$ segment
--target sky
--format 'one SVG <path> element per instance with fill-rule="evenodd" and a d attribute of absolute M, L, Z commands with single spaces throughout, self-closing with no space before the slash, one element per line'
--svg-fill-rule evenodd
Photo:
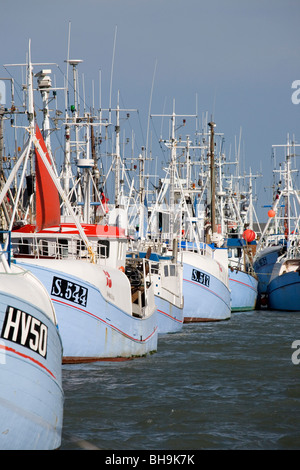
<path fill-rule="evenodd" d="M 300 0 L 292 0 L 148 0 L 0 0 L 0 38 L 1 64 L 25 63 L 30 38 L 32 61 L 36 63 L 56 62 L 65 72 L 69 34 L 70 40 L 69 58 L 82 59 L 78 73 L 84 76 L 86 102 L 116 107 L 118 90 L 120 94 L 120 107 L 138 110 L 138 118 L 135 124 L 137 146 L 145 145 L 147 138 L 149 108 L 152 114 L 172 113 L 174 100 L 177 114 L 213 117 L 217 132 L 224 133 L 226 153 L 232 160 L 240 142 L 240 164 L 246 173 L 261 174 L 255 182 L 255 191 L 258 199 L 256 210 L 261 221 L 267 218 L 267 210 L 263 206 L 271 203 L 272 167 L 272 145 L 286 143 L 288 133 L 296 142 L 300 142 L 300 104 L 292 98 L 292 83 L 300 79 Z M 160 121 L 151 127 L 151 140 L 160 135 Z M 9 76 L 6 68 L 1 67 L 0 78 Z M 295 157 L 294 168 L 300 168 L 299 157 Z M 63 77 L 57 72 L 57 85 Z"/>

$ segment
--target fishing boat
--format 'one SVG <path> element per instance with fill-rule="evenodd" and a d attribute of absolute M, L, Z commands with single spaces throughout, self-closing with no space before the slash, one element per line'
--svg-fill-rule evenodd
<path fill-rule="evenodd" d="M 258 307 L 268 307 L 268 287 L 274 266 L 278 259 L 287 252 L 287 243 L 285 231 L 281 216 L 277 217 L 282 210 L 280 202 L 282 198 L 281 182 L 280 180 L 276 191 L 272 207 L 268 212 L 268 220 L 257 244 L 257 247 L 253 262 L 253 266 L 258 279 Z M 276 215 L 277 209 L 279 214 Z"/>
<path fill-rule="evenodd" d="M 203 253 L 190 249 L 182 251 L 183 267 L 184 305 L 184 323 L 197 322 L 228 320 L 231 316 L 230 296 L 228 272 L 226 263 L 227 259 L 227 250 L 213 250 L 208 246 L 204 245 Z"/>
<path fill-rule="evenodd" d="M 256 234 L 252 229 L 253 224 L 251 219 L 250 223 L 241 219 L 242 210 L 239 211 L 237 201 L 234 206 L 237 210 L 227 220 L 225 225 L 229 226 L 228 221 L 235 227 L 225 232 L 223 247 L 226 247 L 228 252 L 228 263 L 229 283 L 231 295 L 231 312 L 237 312 L 250 311 L 255 309 L 257 301 L 258 291 L 258 279 L 253 266 L 253 259 L 256 249 Z"/>
<path fill-rule="evenodd" d="M 116 228 L 87 225 L 91 246 L 98 245 L 98 254 L 92 263 L 89 258 L 87 250 L 78 249 L 82 241 L 76 226 L 62 224 L 57 227 L 51 227 L 38 232 L 25 232 L 31 228 L 26 226 L 14 231 L 12 235 L 14 254 L 17 263 L 34 273 L 43 283 L 50 294 L 55 307 L 64 348 L 63 362 L 86 362 L 105 359 L 116 360 L 141 356 L 157 350 L 157 322 L 152 280 L 145 282 L 147 260 L 137 260 L 132 268 L 140 280 L 140 285 L 136 285 L 125 269 L 126 239 Z M 114 257 L 122 252 L 123 245 L 123 259 L 120 258 L 113 264 Z M 22 253 L 26 247 L 27 254 Z M 118 264 L 120 269 L 112 266 Z M 100 233 L 102 227 L 102 240 Z"/>
<path fill-rule="evenodd" d="M 40 281 L 30 272 L 18 266 L 2 253 L 0 261 L 0 362 L 1 366 L 0 383 L 0 450 L 51 450 L 60 448 L 63 422 L 63 406 L 64 396 L 62 386 L 62 344 L 59 332 L 54 308 L 49 295 Z"/>
<path fill-rule="evenodd" d="M 46 144 L 35 120 L 33 96 L 32 67 L 29 53 L 28 70 L 28 107 L 29 125 L 27 129 L 29 136 L 26 148 L 19 158 L 28 156 L 32 147 L 34 148 L 36 169 L 36 219 L 34 225 L 20 221 L 13 226 L 12 235 L 13 252 L 17 264 L 31 271 L 45 286 L 54 304 L 64 350 L 63 363 L 84 362 L 103 360 L 122 360 L 144 355 L 157 350 L 157 328 L 156 311 L 152 281 L 145 283 L 145 273 L 147 260 L 137 262 L 134 268 L 140 271 L 142 281 L 139 287 L 133 286 L 125 272 L 126 251 L 128 240 L 126 233 L 118 225 L 82 223 L 79 216 L 74 209 L 56 174 L 50 147 Z M 90 160 L 87 155 L 78 162 L 85 175 L 90 167 Z M 60 210 L 60 199 L 65 206 L 68 217 L 72 219 L 72 223 L 64 222 Z M 20 165 L 19 160 L 8 179 L 3 192 L 8 188 Z M 89 209 L 89 187 L 83 207 Z M 20 186 L 27 167 L 24 162 Z"/>
<path fill-rule="evenodd" d="M 253 200 L 252 179 L 259 175 L 253 175 L 251 169 L 249 175 L 239 176 L 239 150 L 237 153 L 235 161 L 227 161 L 222 146 L 222 141 L 215 161 L 216 169 L 216 192 L 217 200 L 216 209 L 217 231 L 221 240 L 221 246 L 227 249 L 228 255 L 228 264 L 229 284 L 231 296 L 231 312 L 237 312 L 250 311 L 256 308 L 258 283 L 257 276 L 253 267 L 253 258 L 256 248 L 256 234 L 253 230 L 253 222 L 255 214 Z M 228 172 L 228 168 L 232 168 L 233 164 L 236 168 L 236 174 L 232 171 Z"/>
<path fill-rule="evenodd" d="M 191 182 L 189 147 L 186 152 L 186 163 L 184 167 L 186 171 L 186 177 L 179 175 L 177 150 L 185 143 L 175 135 L 176 121 L 175 107 L 171 115 L 171 139 L 164 142 L 170 152 L 170 161 L 167 171 L 167 175 L 163 180 L 157 200 L 152 210 L 149 225 L 155 227 L 160 225 L 159 219 L 163 215 L 164 220 L 161 225 L 159 236 L 171 248 L 175 239 L 178 243 L 178 256 L 182 263 L 183 267 L 184 323 L 191 322 L 228 320 L 231 316 L 227 250 L 220 249 L 214 250 L 208 243 L 203 240 L 203 232 L 201 228 L 203 221 L 196 213 L 195 195 L 204 191 Z M 169 194 L 169 205 L 165 205 L 166 194 Z M 215 148 L 212 135 L 211 149 Z M 150 228 L 151 234 L 154 229 Z"/>
<path fill-rule="evenodd" d="M 258 279 L 258 306 L 262 307 L 266 307 L 268 302 L 268 295 L 267 291 L 269 282 L 270 282 L 272 271 L 277 260 L 286 250 L 286 244 L 284 238 L 283 240 L 281 235 L 280 238 L 276 237 L 276 241 L 274 241 L 274 245 L 270 244 L 271 245 L 260 249 L 254 259 L 253 266 Z"/>
<path fill-rule="evenodd" d="M 278 258 L 274 266 L 267 289 L 268 301 L 268 307 L 273 310 L 292 311 L 300 311 L 300 257 L 298 254 L 297 258 L 286 258 L 284 255 L 283 258 Z"/>
<path fill-rule="evenodd" d="M 247 254 L 249 254 L 249 244 L 242 238 L 229 238 L 227 241 L 227 245 L 229 264 L 229 283 L 231 294 L 231 312 L 237 312 L 250 311 L 255 309 L 257 299 L 258 281 L 251 263 L 247 259 Z"/>
<path fill-rule="evenodd" d="M 155 302 L 157 308 L 158 334 L 174 333 L 180 331 L 183 325 L 183 308 L 184 304 L 183 289 L 183 266 L 181 261 L 178 257 L 178 248 L 174 240 L 173 247 L 169 251 L 165 244 L 160 243 L 156 237 L 153 238 L 148 236 L 148 211 L 145 205 L 146 198 L 144 180 L 144 165 L 145 155 L 141 154 L 139 159 L 140 163 L 139 176 L 139 188 L 137 195 L 130 208 L 129 226 L 133 228 L 131 231 L 135 235 L 131 237 L 127 258 L 127 263 L 131 259 L 137 256 L 148 260 L 149 270 L 154 288 Z M 131 267 L 125 268 L 125 271 Z"/>
<path fill-rule="evenodd" d="M 158 334 L 174 333 L 180 331 L 183 325 L 183 310 L 184 302 L 182 282 L 183 274 L 183 268 L 182 263 L 178 262 L 177 257 L 169 255 L 163 255 L 156 252 L 152 252 L 150 246 L 146 252 L 139 252 L 139 257 L 148 259 L 149 265 L 149 270 L 154 288 L 155 302 L 157 310 Z M 128 252 L 129 257 L 134 256 Z"/>
<path fill-rule="evenodd" d="M 286 145 L 280 146 L 285 148 L 285 161 L 280 167 L 279 171 L 280 178 L 272 207 L 268 213 L 269 218 L 260 242 L 261 247 L 256 258 L 256 265 L 259 272 L 260 268 L 264 276 L 262 280 L 260 288 L 265 295 L 267 304 L 270 309 L 277 310 L 281 310 L 300 311 L 300 240 L 299 236 L 300 220 L 300 200 L 298 192 L 294 186 L 292 178 L 291 159 L 295 152 L 291 152 L 295 145 L 291 143 L 288 136 Z"/>

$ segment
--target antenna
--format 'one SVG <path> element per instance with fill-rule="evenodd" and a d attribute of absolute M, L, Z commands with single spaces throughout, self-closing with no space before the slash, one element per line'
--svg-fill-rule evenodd
<path fill-rule="evenodd" d="M 67 114 L 68 104 L 68 73 L 69 69 L 68 65 L 67 66 L 66 77 L 66 85 L 65 102 L 65 106 L 66 112 Z M 70 39 L 71 27 L 71 23 L 69 20 L 69 27 L 68 40 L 67 55 L 67 65 L 69 60 L 70 50 Z"/>
<path fill-rule="evenodd" d="M 157 64 L 157 60 L 156 58 L 155 64 L 153 76 L 151 89 L 149 105 L 148 120 L 147 132 L 146 141 L 146 158 L 147 160 L 148 148 L 149 130 L 149 129 L 151 113 L 151 107 L 153 91 L 154 86 L 154 82 L 156 71 Z"/>
<path fill-rule="evenodd" d="M 113 49 L 112 65 L 111 68 L 111 72 L 110 89 L 110 93 L 109 110 L 110 108 L 109 115 L 109 122 L 111 122 L 111 109 L 112 91 L 112 83 L 113 75 L 114 61 L 115 51 L 116 41 L 117 29 L 117 25 L 115 28 L 114 44 Z"/>

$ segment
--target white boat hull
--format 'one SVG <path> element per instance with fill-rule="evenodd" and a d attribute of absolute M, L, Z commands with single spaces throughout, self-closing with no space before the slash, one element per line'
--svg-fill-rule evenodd
<path fill-rule="evenodd" d="M 132 314 L 131 293 L 129 282 L 125 274 L 118 270 L 111 268 L 106 268 L 83 261 L 71 260 L 36 260 L 29 262 L 22 261 L 22 265 L 31 270 L 43 283 L 51 296 L 55 309 L 63 345 L 63 363 L 86 362 L 100 360 L 120 360 L 145 355 L 157 350 L 157 316 L 153 293 L 153 305 L 145 306 L 145 316 L 141 318 Z"/>
<path fill-rule="evenodd" d="M 181 330 L 183 326 L 183 306 L 179 307 L 160 297 L 155 296 L 155 300 L 157 308 L 158 324 L 158 333 L 162 334 L 169 333 L 173 333 L 177 332 Z"/>
<path fill-rule="evenodd" d="M 255 277 L 250 274 L 243 271 L 238 270 L 229 268 L 229 283 L 231 294 L 231 312 L 245 311 L 249 311 L 254 310 L 256 306 L 258 285 L 258 281 Z"/>
<path fill-rule="evenodd" d="M 224 266 L 212 259 L 196 253 L 187 252 L 183 252 L 183 283 L 184 305 L 184 322 L 191 322 L 228 320 L 231 316 L 230 293 L 228 283 L 228 275 Z"/>
<path fill-rule="evenodd" d="M 0 273 L 0 329 L 1 333 L 0 346 L 0 450 L 50 450 L 59 448 L 61 444 L 61 439 L 63 416 L 63 396 L 61 372 L 62 356 L 62 346 L 60 336 L 56 325 L 47 313 L 49 309 L 54 311 L 49 297 L 44 288 L 30 273 L 20 274 L 20 268 L 12 267 L 12 288 L 10 289 L 4 273 Z"/>

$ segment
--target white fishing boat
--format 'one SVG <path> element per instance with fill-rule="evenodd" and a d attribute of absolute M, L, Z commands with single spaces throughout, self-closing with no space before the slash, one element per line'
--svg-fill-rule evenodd
<path fill-rule="evenodd" d="M 148 276 L 150 276 L 154 287 L 155 302 L 157 310 L 158 333 L 161 334 L 178 332 L 182 329 L 183 323 L 183 308 L 184 304 L 183 289 L 183 265 L 177 260 L 177 256 L 156 253 L 149 247 L 147 252 L 138 252 L 139 257 L 148 259 L 149 267 L 149 271 Z M 130 258 L 136 255 L 129 252 L 127 256 Z"/>
<path fill-rule="evenodd" d="M 83 224 L 82 227 L 86 232 L 94 258 L 92 263 L 87 249 L 83 249 L 81 237 L 75 224 L 62 224 L 35 232 L 33 227 L 24 226 L 12 233 L 13 247 L 17 263 L 33 272 L 45 285 L 53 301 L 55 308 L 64 348 L 63 362 L 86 362 L 98 360 L 118 360 L 146 355 L 157 350 L 157 322 L 152 278 L 146 281 L 146 272 L 147 260 L 137 260 L 133 268 L 141 282 L 136 286 L 133 280 L 125 273 L 127 238 L 117 227 Z"/>
<path fill-rule="evenodd" d="M 213 250 L 208 246 L 204 244 L 203 253 L 198 251 L 194 251 L 190 248 L 182 252 L 183 265 L 184 269 L 183 274 L 184 298 L 184 322 L 198 322 L 228 320 L 231 316 L 230 295 L 227 263 L 227 250 Z"/>
<path fill-rule="evenodd" d="M 51 450 L 60 448 L 63 422 L 63 406 L 64 396 L 62 386 L 62 345 L 53 304 L 44 286 L 32 273 L 12 263 L 2 253 L 0 261 L 0 361 L 1 372 L 0 377 L 0 450 Z"/>
<path fill-rule="evenodd" d="M 145 203 L 146 198 L 144 180 L 144 155 L 141 154 L 139 158 L 140 163 L 139 180 L 139 188 L 136 199 L 129 209 L 129 222 L 132 229 L 132 233 L 136 232 L 130 243 L 127 258 L 129 260 L 137 256 L 148 260 L 149 266 L 149 272 L 154 288 L 155 302 L 157 309 L 158 333 L 162 334 L 169 333 L 174 333 L 180 331 L 183 325 L 183 309 L 184 305 L 183 288 L 183 266 L 181 261 L 178 257 L 178 248 L 174 242 L 172 249 L 167 252 L 167 247 L 161 243 L 157 242 L 157 238 L 152 238 L 148 236 L 148 212 Z M 130 266 L 124 269 L 130 269 Z"/>
<path fill-rule="evenodd" d="M 258 285 L 258 281 L 251 262 L 253 256 L 251 250 L 252 246 L 255 250 L 255 245 L 252 245 L 243 238 L 229 238 L 226 243 L 228 252 L 229 268 L 229 282 L 231 294 L 231 312 L 237 312 L 250 311 L 255 309 L 257 300 Z M 251 259 L 249 256 L 251 252 Z"/>
<path fill-rule="evenodd" d="M 239 176 L 239 150 L 237 153 L 235 161 L 228 161 L 225 157 L 221 143 L 217 158 L 215 159 L 216 171 L 216 193 L 217 197 L 216 212 L 216 222 L 217 232 L 220 237 L 222 247 L 227 248 L 228 254 L 228 264 L 229 284 L 231 296 L 231 312 L 237 312 L 250 311 L 255 309 L 257 300 L 257 291 L 258 281 L 253 266 L 253 257 L 255 253 L 256 245 L 256 234 L 253 230 L 254 217 L 256 215 L 253 203 L 253 198 L 252 179 L 260 175 L 253 175 L 250 169 L 249 175 Z M 237 168 L 235 172 L 232 171 L 232 165 Z"/>
<path fill-rule="evenodd" d="M 29 138 L 26 146 L 20 157 L 21 162 L 25 157 L 20 184 L 21 186 L 26 170 L 26 160 L 33 146 L 35 150 L 36 176 L 36 219 L 34 224 L 21 223 L 12 230 L 13 249 L 17 265 L 26 267 L 44 284 L 54 303 L 64 349 L 63 362 L 82 362 L 100 360 L 121 360 L 144 355 L 157 350 L 157 322 L 152 281 L 144 282 L 147 261 L 142 261 L 135 269 L 141 269 L 142 281 L 137 294 L 125 273 L 126 250 L 128 241 L 126 233 L 116 225 L 82 223 L 74 210 L 66 193 L 61 186 L 54 167 L 50 147 L 46 145 L 35 119 L 33 96 L 32 67 L 29 53 L 28 72 L 28 96 Z M 68 217 L 74 221 L 70 224 L 62 222 L 59 197 L 67 210 Z M 10 175 L 2 192 L 8 189 L 21 163 L 19 160 Z M 90 160 L 87 155 L 78 162 L 81 167 L 90 170 Z M 89 209 L 88 188 L 84 208 Z"/>
<path fill-rule="evenodd" d="M 213 250 L 204 240 L 204 233 L 201 229 L 203 222 L 195 213 L 195 207 L 193 203 L 194 194 L 204 191 L 191 182 L 190 171 L 190 155 L 186 153 L 186 178 L 179 176 L 177 151 L 183 143 L 175 135 L 175 121 L 177 116 L 174 109 L 171 118 L 171 139 L 164 142 L 170 150 L 170 162 L 166 178 L 163 179 L 159 195 L 152 211 L 149 223 L 151 234 L 154 232 L 151 226 L 156 227 L 160 225 L 158 219 L 162 214 L 166 220 L 162 224 L 159 236 L 172 248 L 173 240 L 177 240 L 179 245 L 178 258 L 182 261 L 183 272 L 184 318 L 184 322 L 212 321 L 227 320 L 231 317 L 227 250 Z M 169 195 L 169 204 L 165 205 L 167 191 Z M 214 147 L 212 135 L 211 150 Z"/>

